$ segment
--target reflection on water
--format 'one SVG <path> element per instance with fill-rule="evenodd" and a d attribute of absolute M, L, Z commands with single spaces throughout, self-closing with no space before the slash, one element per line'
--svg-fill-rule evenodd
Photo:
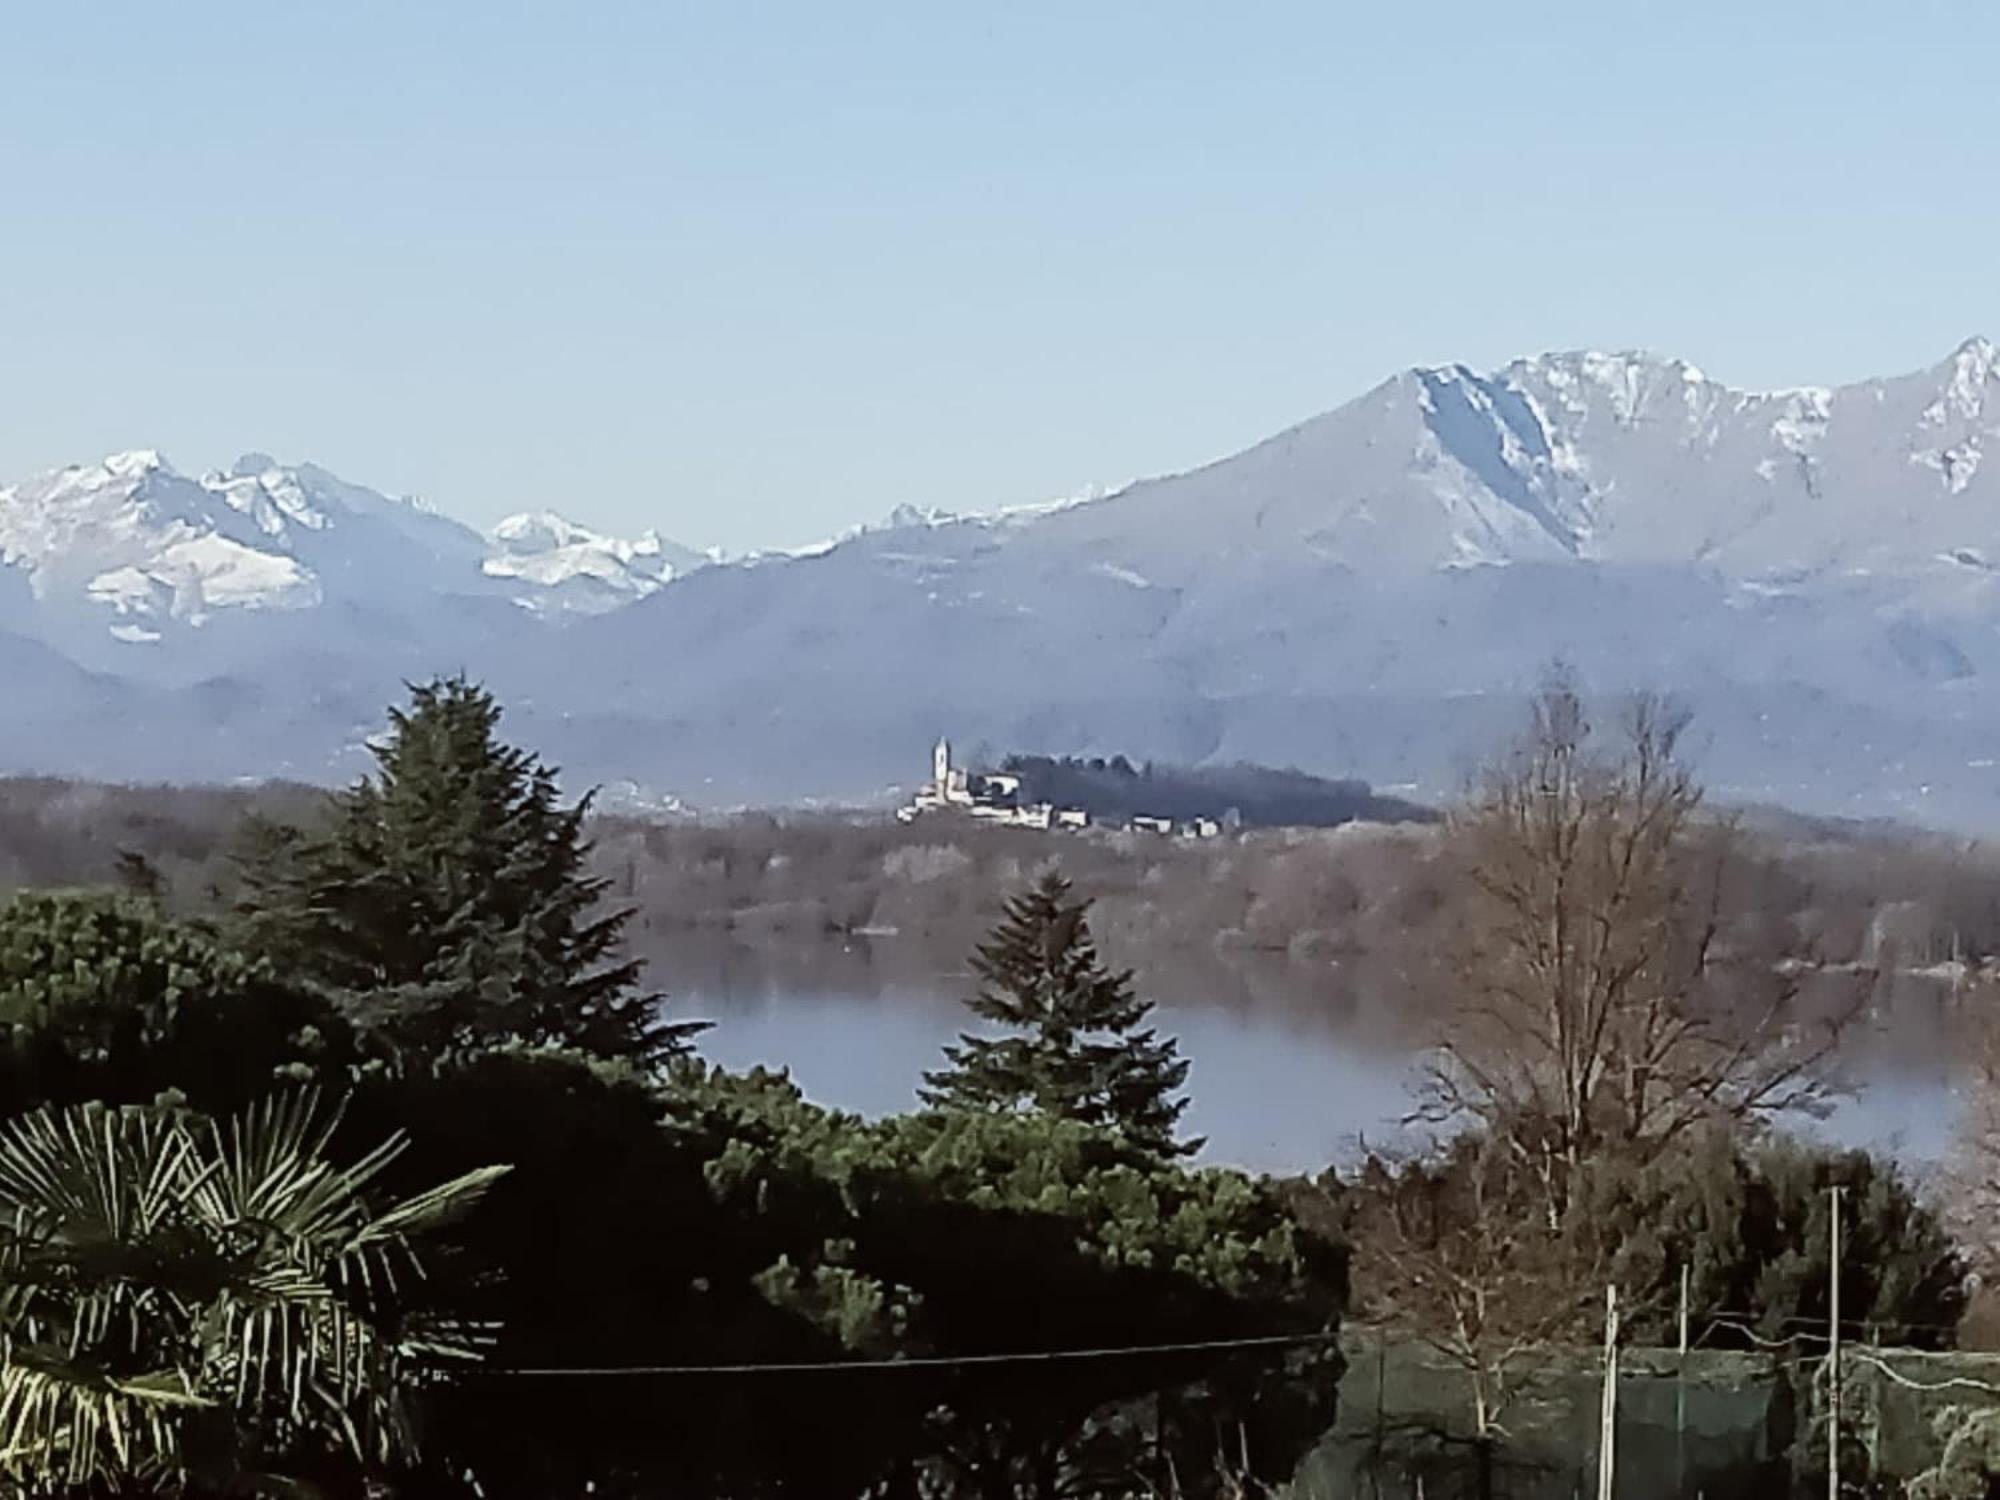
<path fill-rule="evenodd" d="M 1359 1145 L 1411 1141 L 1401 1122 L 1410 1108 L 1414 1058 L 1409 1020 L 1387 999 L 1359 999 L 1334 974 L 1278 962 L 1178 966 L 1173 973 L 1141 974 L 1142 991 L 1161 998 L 1156 1021 L 1192 1061 L 1186 1129 L 1209 1141 L 1201 1160 L 1267 1171 L 1313 1171 L 1354 1156 Z M 652 955 L 654 982 L 671 989 L 670 1014 L 716 1021 L 699 1043 L 703 1056 L 731 1069 L 786 1068 L 810 1099 L 874 1117 L 913 1107 L 924 1070 L 938 1067 L 941 1049 L 971 1021 L 960 1002 L 971 986 L 967 975 L 859 947 L 801 946 L 768 950 L 680 948 Z M 1844 1066 L 1853 1090 L 1824 1121 L 1798 1121 L 1799 1127 L 1841 1143 L 1892 1150 L 1914 1165 L 1935 1164 L 1947 1154 L 1958 1103 L 1953 1090 L 1960 1056 L 1937 1032 L 1901 1026 L 1855 1036 Z"/>
<path fill-rule="evenodd" d="M 1961 1108 L 1964 1082 L 1948 1060 L 1941 1059 L 1926 1068 L 1903 1066 L 1857 1070 L 1853 1094 L 1837 1101 L 1829 1118 L 1807 1123 L 1805 1128 L 1840 1144 L 1888 1151 L 1916 1168 L 1935 1168 L 1945 1164 L 1953 1146 L 1953 1134 Z"/>

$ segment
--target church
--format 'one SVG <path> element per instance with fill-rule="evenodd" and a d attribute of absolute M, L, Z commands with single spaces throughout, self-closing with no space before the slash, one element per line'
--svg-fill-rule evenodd
<path fill-rule="evenodd" d="M 1021 777 L 1010 773 L 978 773 L 953 765 L 949 741 L 941 737 L 932 750 L 931 778 L 922 784 L 911 803 L 898 810 L 898 818 L 907 823 L 926 811 L 954 810 L 984 821 L 1042 829 L 1056 826 L 1056 811 L 1046 803 L 1027 807 L 1020 803 Z M 1081 826 L 1073 822 L 1064 826 Z"/>

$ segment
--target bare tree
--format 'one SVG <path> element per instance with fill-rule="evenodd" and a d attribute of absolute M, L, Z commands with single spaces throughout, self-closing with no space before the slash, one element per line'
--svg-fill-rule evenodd
<path fill-rule="evenodd" d="M 1793 1003 L 1809 965 L 1795 954 L 1727 953 L 1718 940 L 1725 882 L 1737 849 L 1733 828 L 1701 816 L 1702 792 L 1680 755 L 1687 717 L 1654 695 L 1630 700 L 1608 747 L 1596 736 L 1575 681 L 1557 670 L 1538 694 L 1525 738 L 1490 766 L 1450 822 L 1451 843 L 1469 869 L 1471 893 L 1463 919 L 1447 937 L 1423 1117 L 1472 1124 L 1540 1161 L 1554 1215 L 1574 1171 L 1599 1151 L 1614 1150 L 1645 1160 L 1704 1122 L 1744 1123 L 1825 1102 L 1823 1068 L 1837 1037 L 1840 1013 L 1806 1026 Z"/>

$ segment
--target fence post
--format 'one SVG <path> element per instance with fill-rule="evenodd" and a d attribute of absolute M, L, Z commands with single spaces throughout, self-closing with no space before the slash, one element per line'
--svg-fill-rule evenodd
<path fill-rule="evenodd" d="M 1689 1312 L 1691 1277 L 1691 1265 L 1684 1261 L 1681 1271 L 1680 1283 L 1678 1359 L 1676 1369 L 1675 1461 L 1675 1492 L 1677 1496 L 1684 1495 L 1686 1476 L 1685 1449 L 1685 1363 L 1689 1348 Z"/>
<path fill-rule="evenodd" d="M 1600 1431 L 1598 1500 L 1614 1500 L 1615 1438 L 1618 1362 L 1617 1344 L 1619 1324 L 1616 1286 L 1606 1287 L 1604 1388 L 1602 1401 Z"/>
<path fill-rule="evenodd" d="M 1869 1416 L 1867 1450 L 1869 1477 L 1872 1482 L 1879 1477 L 1881 1436 L 1883 1420 L 1883 1384 L 1881 1348 L 1881 1331 L 1878 1325 L 1871 1325 L 1868 1330 L 1872 1359 L 1871 1378 L 1869 1382 Z"/>

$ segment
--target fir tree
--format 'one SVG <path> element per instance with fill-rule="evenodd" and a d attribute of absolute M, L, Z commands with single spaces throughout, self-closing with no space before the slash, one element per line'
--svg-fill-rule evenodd
<path fill-rule="evenodd" d="M 1143 1026 L 1153 1003 L 1136 997 L 1130 971 L 1109 971 L 1099 958 L 1088 926 L 1089 899 L 1072 899 L 1070 883 L 1052 870 L 1030 889 L 1008 901 L 1004 917 L 971 960 L 981 988 L 967 1006 L 977 1016 L 1013 1034 L 996 1037 L 961 1035 L 960 1045 L 944 1048 L 949 1067 L 925 1074 L 924 1102 L 939 1107 L 1007 1111 L 1026 1110 L 1116 1129 L 1136 1144 L 1165 1155 L 1190 1155 L 1202 1142 L 1177 1143 L 1173 1133 L 1187 1102 L 1169 1097 L 1186 1082 L 1190 1062 L 1178 1056 L 1177 1042 Z"/>
<path fill-rule="evenodd" d="M 459 677 L 413 688 L 409 708 L 391 711 L 391 732 L 373 751 L 379 769 L 336 798 L 328 828 L 316 833 L 266 826 L 253 828 L 240 911 L 251 946 L 339 997 L 358 1023 L 406 1054 L 434 1056 L 449 1049 L 507 1041 L 562 1045 L 651 1065 L 684 1050 L 694 1026 L 661 1024 L 656 998 L 639 990 L 640 963 L 618 956 L 628 910 L 599 907 L 608 882 L 587 874 L 586 798 L 565 809 L 552 768 L 496 737 L 501 710 L 489 693 Z"/>

